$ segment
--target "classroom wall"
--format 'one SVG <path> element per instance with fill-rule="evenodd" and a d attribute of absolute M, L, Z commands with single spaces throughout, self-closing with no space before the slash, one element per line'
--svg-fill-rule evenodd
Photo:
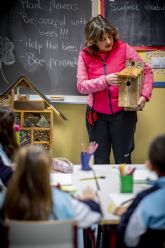
<path fill-rule="evenodd" d="M 85 114 L 86 104 L 64 104 L 58 103 L 57 108 L 61 110 L 65 114 L 68 119 L 68 121 L 61 120 L 55 115 L 54 137 L 53 156 L 60 157 L 66 157 L 76 164 L 80 164 L 80 143 L 83 142 L 87 146 L 88 142 L 88 138 L 85 123 Z M 151 101 L 147 103 L 145 109 L 138 113 L 138 119 L 137 128 L 135 136 L 135 149 L 133 153 L 132 163 L 143 163 L 147 158 L 147 152 L 150 141 L 156 136 L 160 134 L 165 133 L 165 112 L 164 108 L 165 104 L 165 88 L 154 88 Z M 113 157 L 112 160 L 113 163 Z"/>

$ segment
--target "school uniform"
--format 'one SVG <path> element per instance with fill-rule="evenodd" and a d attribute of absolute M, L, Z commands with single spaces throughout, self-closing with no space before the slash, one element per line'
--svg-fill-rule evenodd
<path fill-rule="evenodd" d="M 4 185 L 7 186 L 8 183 L 13 174 L 13 170 L 11 165 L 12 165 L 11 161 L 3 149 L 2 145 L 0 143 L 0 178 Z"/>
<path fill-rule="evenodd" d="M 101 216 L 101 211 L 99 205 L 95 202 L 91 200 L 83 202 L 84 201 L 80 201 L 75 198 L 74 198 L 69 194 L 62 191 L 56 188 L 52 188 L 52 198 L 53 202 L 52 211 L 50 218 L 53 219 L 58 219 L 62 220 L 67 219 L 74 219 L 76 220 L 79 227 L 85 228 L 91 226 L 92 224 L 96 223 L 100 220 Z"/>
<path fill-rule="evenodd" d="M 49 217 L 50 220 L 61 220 L 74 219 L 77 223 L 78 227 L 85 228 L 90 227 L 91 225 L 96 223 L 100 221 L 101 217 L 101 211 L 99 206 L 96 202 L 92 200 L 86 201 L 84 202 L 72 197 L 69 193 L 64 192 L 55 187 L 51 187 L 52 199 L 52 208 L 51 213 Z M 5 194 L 4 192 L 0 192 L 0 210 L 3 205 Z M 3 217 L 4 216 L 0 216 L 2 220 Z M 2 211 L 1 215 L 2 215 L 3 211 Z"/>
<path fill-rule="evenodd" d="M 121 220 L 119 226 L 119 241 L 118 247 L 144 247 L 140 244 L 142 239 L 146 232 L 147 234 L 147 240 L 151 240 L 153 238 L 148 235 L 153 235 L 153 230 L 159 230 L 161 229 L 165 231 L 165 207 L 164 209 L 165 203 L 165 177 L 161 177 L 153 183 L 154 185 L 148 189 L 141 192 L 137 196 L 126 212 L 121 216 Z M 151 244 L 148 244 L 149 247 L 152 246 L 152 240 Z"/>
<path fill-rule="evenodd" d="M 135 210 L 130 219 L 126 228 L 124 239 L 125 243 L 128 247 L 137 247 L 139 242 L 142 235 L 146 233 L 148 229 L 151 230 L 164 230 L 165 232 L 165 175 L 164 177 L 160 177 L 155 183 L 159 188 L 144 198 Z M 150 247 L 150 244 L 148 244 L 148 247 Z M 164 236 L 164 240 L 165 242 L 165 238 Z"/>

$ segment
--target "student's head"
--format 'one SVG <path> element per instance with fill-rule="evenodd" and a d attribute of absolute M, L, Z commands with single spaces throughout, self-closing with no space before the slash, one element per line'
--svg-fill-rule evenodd
<path fill-rule="evenodd" d="M 149 166 L 157 172 L 158 176 L 165 175 L 165 134 L 157 137 L 152 141 L 150 145 L 148 157 L 149 157 Z"/>
<path fill-rule="evenodd" d="M 111 23 L 100 15 L 96 16 L 98 17 L 94 17 L 89 20 L 86 25 L 85 30 L 85 45 L 90 48 L 91 52 L 93 52 L 97 50 L 99 50 L 102 52 L 106 52 L 111 50 L 114 44 L 114 43 L 118 38 L 118 34 L 117 30 L 113 25 L 112 23 Z"/>
<path fill-rule="evenodd" d="M 5 209 L 6 217 L 11 219 L 34 220 L 48 219 L 50 213 L 51 207 L 51 202 L 50 179 L 50 173 L 51 159 L 48 152 L 39 146 L 35 145 L 31 145 L 20 148 L 16 158 L 16 170 L 9 184 L 8 189 L 5 200 Z"/>
<path fill-rule="evenodd" d="M 0 111 L 0 142 L 3 147 L 3 148 L 9 157 L 9 158 L 13 158 L 14 153 L 17 147 L 18 147 L 16 139 L 15 130 L 14 131 L 15 116 L 14 112 L 10 110 L 8 110 L 1 108 Z"/>

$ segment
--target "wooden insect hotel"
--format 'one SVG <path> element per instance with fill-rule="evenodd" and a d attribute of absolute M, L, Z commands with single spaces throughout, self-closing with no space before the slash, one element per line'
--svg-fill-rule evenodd
<path fill-rule="evenodd" d="M 53 140 L 54 115 L 54 113 L 66 120 L 64 115 L 52 105 L 45 95 L 43 95 L 26 77 L 21 77 L 18 81 L 8 88 L 4 94 L 0 96 L 0 107 L 7 108 L 11 108 L 15 112 L 16 116 L 16 123 L 21 127 L 20 136 L 20 145 L 33 144 L 37 144 L 42 146 L 48 150 L 52 148 Z"/>

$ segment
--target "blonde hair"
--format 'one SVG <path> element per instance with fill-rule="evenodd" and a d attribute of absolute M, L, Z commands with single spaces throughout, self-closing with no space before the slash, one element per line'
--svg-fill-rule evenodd
<path fill-rule="evenodd" d="M 8 187 L 7 193 L 5 199 L 4 207 L 5 211 L 5 216 L 10 219 L 25 220 L 48 220 L 51 210 L 52 201 L 51 197 L 50 182 L 50 171 L 51 159 L 49 153 L 41 147 L 36 145 L 29 145 L 20 149 L 16 158 L 16 171 L 11 180 Z"/>
<path fill-rule="evenodd" d="M 105 19 L 102 15 L 98 15 L 97 17 L 94 17 L 90 19 L 87 23 L 85 27 L 85 43 L 86 47 L 90 48 L 91 51 L 99 50 L 98 49 L 96 45 L 97 41 L 101 41 L 104 35 L 107 34 L 113 37 L 113 40 L 116 41 L 118 40 L 119 36 L 117 29 L 112 23 Z"/>

